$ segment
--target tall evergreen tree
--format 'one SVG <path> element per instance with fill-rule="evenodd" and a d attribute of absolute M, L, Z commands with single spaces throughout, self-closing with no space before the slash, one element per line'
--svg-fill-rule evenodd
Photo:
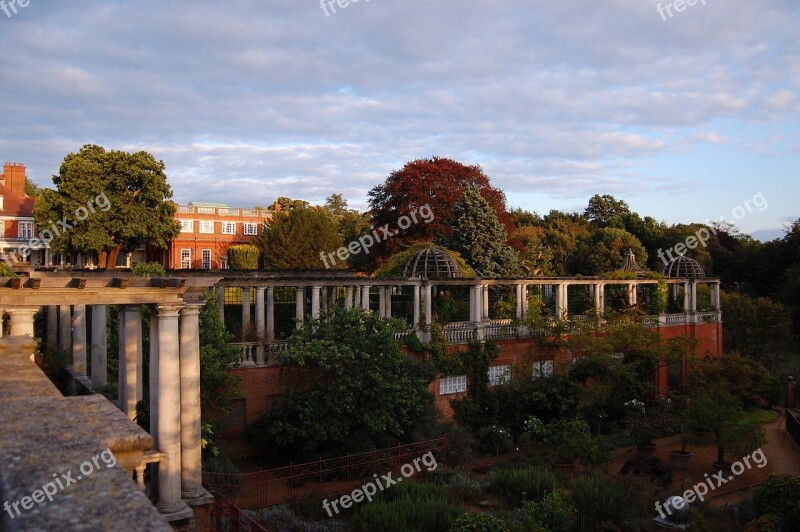
<path fill-rule="evenodd" d="M 459 253 L 474 269 L 481 277 L 510 277 L 524 275 L 518 255 L 507 242 L 507 234 L 488 201 L 482 197 L 477 187 L 467 186 L 460 201 L 453 206 L 453 214 L 451 224 L 451 235 L 447 246 Z"/>
<path fill-rule="evenodd" d="M 255 240 L 254 244 L 261 250 L 263 266 L 267 269 L 321 269 L 325 267 L 320 257 L 320 253 L 336 252 L 343 242 L 336 223 L 325 208 L 311 207 L 309 208 L 296 208 L 289 211 L 288 215 L 276 213 L 272 221 Z M 333 267 L 346 267 L 345 261 L 335 261 Z"/>

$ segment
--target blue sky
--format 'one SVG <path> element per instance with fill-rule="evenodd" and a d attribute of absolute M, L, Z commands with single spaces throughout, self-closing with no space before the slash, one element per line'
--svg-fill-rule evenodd
<path fill-rule="evenodd" d="M 800 5 L 794 0 L 705 0 L 664 21 L 657 11 L 658 1 L 623 0 L 545 2 L 500 0 L 362 0 L 326 14 L 317 0 L 237 1 L 73 1 L 66 3 L 33 0 L 10 17 L 0 11 L 1 159 L 26 163 L 30 178 L 47 186 L 64 156 L 87 142 L 124 150 L 146 149 L 165 162 L 176 201 L 222 201 L 242 207 L 270 203 L 280 195 L 321 203 L 330 193 L 342 193 L 356 209 L 366 207 L 366 191 L 411 159 L 439 155 L 482 166 L 494 184 L 506 192 L 509 205 L 545 213 L 551 209 L 583 210 L 592 194 L 614 194 L 642 214 L 672 223 L 724 217 L 746 232 L 769 238 L 800 215 L 798 191 L 800 164 Z M 769 205 L 735 220 L 730 213 L 760 193 Z"/>

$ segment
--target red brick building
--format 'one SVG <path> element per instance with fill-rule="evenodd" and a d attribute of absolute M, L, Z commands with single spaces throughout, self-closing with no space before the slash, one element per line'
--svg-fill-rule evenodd
<path fill-rule="evenodd" d="M 50 263 L 50 258 L 48 250 L 45 244 L 38 241 L 34 223 L 33 212 L 35 198 L 27 196 L 25 192 L 26 173 L 24 164 L 18 163 L 4 163 L 3 173 L 0 177 L 0 246 L 1 260 L 5 260 L 12 267 L 33 267 L 43 266 Z"/>
<path fill-rule="evenodd" d="M 251 243 L 256 236 L 262 233 L 264 224 L 269 223 L 272 215 L 271 211 L 233 208 L 221 203 L 208 203 L 192 202 L 185 206 L 177 205 L 176 219 L 181 225 L 181 232 L 171 243 L 163 263 L 167 269 L 227 269 L 227 251 L 230 246 Z"/>

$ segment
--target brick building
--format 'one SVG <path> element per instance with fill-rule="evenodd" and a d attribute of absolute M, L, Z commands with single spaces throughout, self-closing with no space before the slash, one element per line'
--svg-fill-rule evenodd
<path fill-rule="evenodd" d="M 272 212 L 265 210 L 231 208 L 223 203 L 208 203 L 192 202 L 187 205 L 178 205 L 175 218 L 181 225 L 181 233 L 171 241 L 164 265 L 169 269 L 227 269 L 227 251 L 230 246 L 252 243 L 253 239 L 263 231 L 263 225 L 271 220 Z"/>
<path fill-rule="evenodd" d="M 33 213 L 35 198 L 27 196 L 25 192 L 26 173 L 24 164 L 18 163 L 4 163 L 3 173 L 0 177 L 0 250 L 3 259 L 13 267 L 43 266 L 51 263 L 48 248 L 43 245 L 41 249 L 34 249 L 27 253 L 30 243 L 37 235 L 35 228 Z M 40 243 L 36 242 L 37 248 Z"/>

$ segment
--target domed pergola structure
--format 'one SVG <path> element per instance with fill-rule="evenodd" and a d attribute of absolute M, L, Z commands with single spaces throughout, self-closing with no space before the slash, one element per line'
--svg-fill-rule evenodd
<path fill-rule="evenodd" d="M 705 271 L 699 262 L 683 255 L 679 255 L 678 257 L 663 267 L 662 274 L 669 278 L 686 279 L 697 279 L 706 277 Z"/>
<path fill-rule="evenodd" d="M 411 278 L 417 277 L 431 279 L 454 279 L 462 277 L 461 269 L 455 259 L 446 251 L 429 246 L 420 250 L 409 259 L 404 269 L 404 277 Z"/>
<path fill-rule="evenodd" d="M 637 279 L 642 279 L 647 277 L 647 271 L 640 267 L 637 262 L 635 255 L 632 250 L 633 249 L 628 249 L 625 262 L 622 268 L 622 272 L 623 271 L 635 274 Z"/>

